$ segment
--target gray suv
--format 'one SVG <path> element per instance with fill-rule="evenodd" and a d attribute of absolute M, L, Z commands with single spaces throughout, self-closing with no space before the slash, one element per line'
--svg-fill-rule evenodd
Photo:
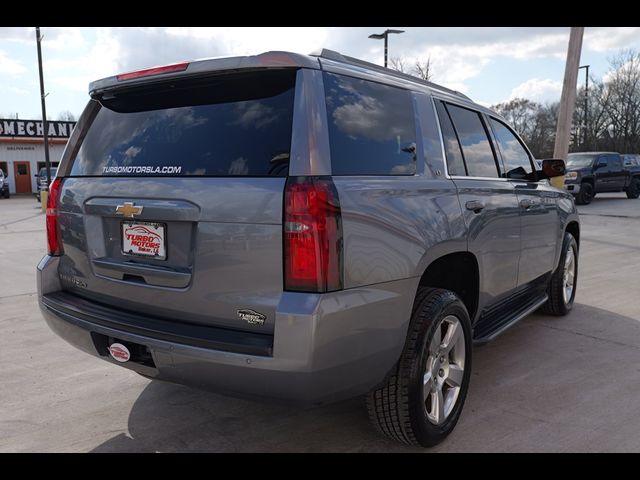
<path fill-rule="evenodd" d="M 458 421 L 469 386 L 473 343 L 486 342 L 540 307 L 549 314 L 564 315 L 571 310 L 576 289 L 580 224 L 571 194 L 549 185 L 548 177 L 565 174 L 563 161 L 545 160 L 538 171 L 526 146 L 503 119 L 460 93 L 330 51 L 308 56 L 282 52 L 178 64 L 123 74 L 91 83 L 90 100 L 66 148 L 55 180 L 51 185 L 47 211 L 48 253 L 37 266 L 40 309 L 52 330 L 79 349 L 148 377 L 229 393 L 316 404 L 365 395 L 370 417 L 379 431 L 406 444 L 430 446 L 442 441 Z"/>

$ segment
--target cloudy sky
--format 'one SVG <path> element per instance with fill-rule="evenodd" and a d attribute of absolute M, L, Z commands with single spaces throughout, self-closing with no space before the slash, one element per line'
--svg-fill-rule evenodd
<path fill-rule="evenodd" d="M 383 60 L 383 41 L 367 39 L 369 34 L 382 32 L 386 27 L 303 27 L 299 28 L 235 27 L 42 27 L 44 68 L 48 116 L 56 119 L 60 112 L 67 110 L 78 116 L 86 104 L 88 83 L 93 80 L 131 70 L 196 58 L 255 54 L 270 50 L 285 50 L 307 54 L 322 47 L 381 64 Z M 407 64 L 431 57 L 433 81 L 465 93 L 478 102 L 490 105 L 518 96 L 540 101 L 559 100 L 569 33 L 569 27 L 392 27 L 406 30 L 403 34 L 390 36 L 390 57 L 403 56 Z M 35 34 L 33 27 L 0 27 L 0 116 L 19 114 L 20 118 L 39 118 L 40 111 Z M 590 75 L 599 78 L 608 71 L 607 59 L 621 48 L 640 48 L 640 27 L 586 27 L 581 62 L 591 65 Z M 579 83 L 584 82 L 584 69 L 579 75 Z"/>

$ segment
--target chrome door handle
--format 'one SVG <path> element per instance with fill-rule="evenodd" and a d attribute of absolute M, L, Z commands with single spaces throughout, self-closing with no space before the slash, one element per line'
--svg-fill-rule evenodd
<path fill-rule="evenodd" d="M 471 200 L 466 202 L 465 206 L 467 210 L 471 210 L 475 213 L 479 213 L 484 209 L 484 205 L 481 201 L 475 200 Z"/>
<path fill-rule="evenodd" d="M 530 208 L 536 205 L 536 202 L 532 200 L 528 199 L 522 199 L 524 200 L 520 200 L 519 205 L 523 208 Z"/>

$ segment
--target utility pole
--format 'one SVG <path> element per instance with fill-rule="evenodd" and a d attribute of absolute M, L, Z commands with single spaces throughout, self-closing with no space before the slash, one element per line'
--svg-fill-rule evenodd
<path fill-rule="evenodd" d="M 571 27 L 567 56 L 563 86 L 560 104 L 554 150 L 554 158 L 562 159 L 566 159 L 568 153 L 570 132 L 575 105 L 577 77 L 581 51 L 584 27 Z"/>
<path fill-rule="evenodd" d="M 47 180 L 47 191 L 48 193 L 48 188 L 51 182 L 50 159 L 49 155 L 48 132 L 48 125 L 47 121 L 45 99 L 43 72 L 42 65 L 41 42 L 42 38 L 40 34 L 40 28 L 36 27 L 37 50 L 40 87 L 43 131 L 44 139 L 45 161 Z"/>
<path fill-rule="evenodd" d="M 587 138 L 588 132 L 588 99 L 589 77 L 589 69 L 590 65 L 585 65 L 578 68 L 581 69 L 586 68 L 585 86 L 584 107 L 584 131 L 583 144 L 586 149 L 588 147 L 587 143 L 588 137 Z"/>

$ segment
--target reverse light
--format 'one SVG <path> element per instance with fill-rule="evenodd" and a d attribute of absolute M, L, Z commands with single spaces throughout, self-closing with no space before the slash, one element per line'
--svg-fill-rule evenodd
<path fill-rule="evenodd" d="M 178 72 L 186 70 L 189 65 L 189 62 L 181 62 L 183 63 L 170 64 L 170 65 L 155 67 L 150 68 L 126 73 L 117 75 L 117 80 L 121 81 L 157 75 L 168 73 Z"/>
<path fill-rule="evenodd" d="M 59 202 L 59 197 L 61 192 L 62 180 L 61 178 L 55 178 L 50 187 L 47 199 L 46 218 L 47 242 L 48 250 L 48 254 L 54 256 L 58 256 L 64 253 L 60 231 L 58 210 Z"/>
<path fill-rule="evenodd" d="M 330 177 L 289 177 L 285 189 L 283 233 L 284 237 L 284 289 L 290 291 L 312 292 L 319 293 L 343 289 L 342 259 L 343 255 L 341 213 L 337 191 Z"/>

